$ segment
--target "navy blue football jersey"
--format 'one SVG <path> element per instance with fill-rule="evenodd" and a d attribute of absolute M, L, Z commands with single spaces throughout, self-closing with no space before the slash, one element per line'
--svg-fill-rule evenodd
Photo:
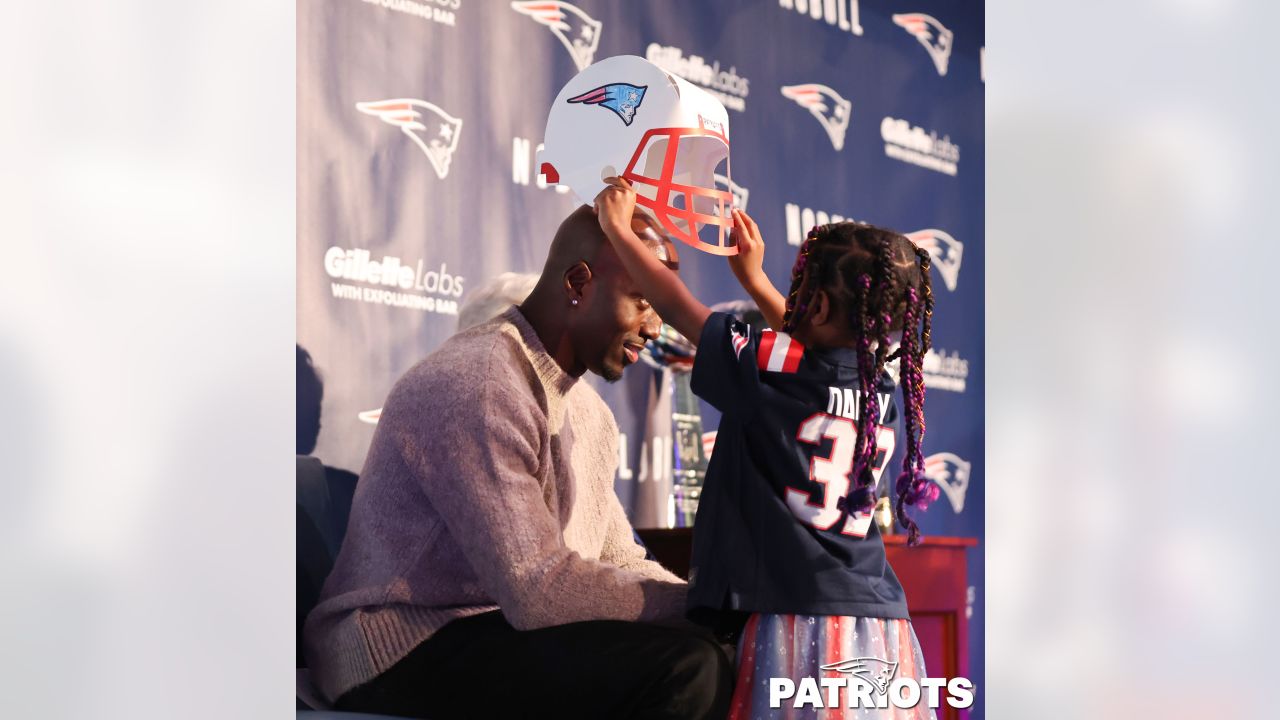
<path fill-rule="evenodd" d="M 855 352 L 852 348 L 806 349 L 784 333 L 750 326 L 724 313 L 712 313 L 702 331 L 692 375 L 692 390 L 723 413 L 695 520 L 688 615 L 699 622 L 724 627 L 724 620 L 748 612 L 909 618 L 903 588 L 887 561 L 881 536 L 868 512 L 846 512 L 839 501 L 849 490 L 857 428 L 858 384 Z M 878 391 L 881 411 L 875 472 L 879 483 L 891 462 L 897 458 L 898 414 L 893 381 L 886 373 Z"/>

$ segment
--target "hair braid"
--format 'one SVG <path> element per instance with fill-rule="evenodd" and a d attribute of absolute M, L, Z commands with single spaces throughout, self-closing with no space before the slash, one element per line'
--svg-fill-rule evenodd
<path fill-rule="evenodd" d="M 901 382 L 904 399 L 904 420 L 907 438 L 906 452 L 896 486 L 898 499 L 896 508 L 899 520 L 909 533 L 908 544 L 915 545 L 919 543 L 920 532 L 917 524 L 906 512 L 906 505 L 913 505 L 923 510 L 938 496 L 938 488 L 925 476 L 921 443 L 925 430 L 923 410 L 924 390 L 922 367 L 923 354 L 921 338 L 917 334 L 917 323 L 923 325 L 927 309 L 926 302 L 914 288 L 908 288 L 907 306 L 904 315 L 904 327 L 901 360 Z"/>
<path fill-rule="evenodd" d="M 858 313 L 849 320 L 857 340 L 856 355 L 857 359 L 859 392 L 854 461 L 852 470 L 853 490 L 849 510 L 864 510 L 874 505 L 875 495 L 873 468 L 876 450 L 877 421 L 880 413 L 878 396 L 876 392 L 876 372 L 878 348 L 873 350 L 871 343 L 879 324 L 872 299 L 873 282 L 871 276 L 864 273 L 858 277 L 857 291 L 858 299 Z"/>
<path fill-rule="evenodd" d="M 890 486 L 896 497 L 897 518 L 909 535 L 908 544 L 918 544 L 921 531 L 907 511 L 908 505 L 923 509 L 939 495 L 939 488 L 925 476 L 922 440 L 925 432 L 923 359 L 931 346 L 931 325 L 934 300 L 930 279 L 931 256 L 898 232 L 860 223 L 844 222 L 812 227 L 798 251 L 785 304 L 782 330 L 791 334 L 807 328 L 818 291 L 826 293 L 833 316 L 844 316 L 854 356 L 858 397 L 855 420 L 856 435 L 849 490 L 838 506 L 848 514 L 873 507 L 878 493 L 876 465 L 883 398 L 879 392 L 886 362 L 898 359 L 906 442 L 901 472 Z M 892 353 L 890 336 L 902 328 L 902 342 Z"/>
<path fill-rule="evenodd" d="M 879 447 L 878 439 L 882 410 L 878 393 L 880 381 L 889 352 L 889 334 L 892 323 L 892 301 L 897 289 L 892 257 L 892 236 L 882 233 L 876 246 L 876 261 L 872 270 L 877 274 L 873 282 L 869 275 L 862 274 L 860 287 L 863 293 L 859 309 L 859 319 L 850 322 L 859 337 L 859 349 L 866 353 L 866 360 L 859 354 L 859 380 L 860 392 L 859 417 L 854 470 L 855 488 L 866 491 L 866 506 L 873 506 L 877 495 L 875 465 Z M 875 295 L 870 294 L 874 283 Z M 873 352 L 870 347 L 873 341 L 875 345 Z"/>
<path fill-rule="evenodd" d="M 791 285 L 786 301 L 782 332 L 793 333 L 807 311 L 814 290 L 808 286 L 810 273 L 809 259 L 820 238 L 822 227 L 814 226 L 810 231 L 801 246 L 792 270 Z"/>
<path fill-rule="evenodd" d="M 933 298 L 930 279 L 930 256 L 924 249 L 917 247 L 915 252 L 920 260 L 920 271 L 921 295 L 919 303 L 920 340 L 916 347 L 915 367 L 913 375 L 919 401 L 917 405 L 917 422 L 919 429 L 919 438 L 923 437 L 926 428 L 923 406 L 925 387 L 923 375 L 924 358 L 931 346 L 931 319 L 933 308 Z M 917 459 L 921 476 L 923 476 L 923 455 L 917 450 Z M 904 331 L 916 332 L 915 326 L 904 327 Z"/>
<path fill-rule="evenodd" d="M 931 322 L 934 305 L 930 271 L 931 263 L 931 256 L 924 248 L 916 247 L 915 252 L 920 261 L 920 279 L 924 300 L 922 323 L 922 334 L 921 357 L 931 349 Z"/>
<path fill-rule="evenodd" d="M 913 545 L 918 542 L 919 534 L 918 526 L 905 510 L 911 497 L 915 478 L 915 442 L 917 429 L 916 420 L 914 373 L 915 367 L 914 358 L 916 310 L 916 294 L 913 288 L 909 288 L 907 302 L 904 314 L 904 328 L 900 350 L 900 383 L 903 391 L 904 405 L 903 415 L 907 442 L 901 472 L 896 481 L 896 513 L 900 523 L 909 533 L 908 544 Z"/>
<path fill-rule="evenodd" d="M 877 364 L 882 367 L 884 363 L 888 358 L 889 348 L 888 336 L 892 321 L 892 300 L 897 290 L 896 274 L 894 270 L 892 257 L 891 236 L 886 234 L 881 236 L 878 246 L 878 270 L 880 274 L 881 284 L 880 301 L 877 308 L 880 322 L 880 329 L 879 346 L 877 350 Z"/>
<path fill-rule="evenodd" d="M 879 409 L 879 386 L 889 354 L 890 341 L 889 336 L 893 323 L 893 304 L 899 288 L 893 266 L 892 235 L 882 233 L 877 244 L 878 295 L 873 310 L 873 327 L 876 331 L 876 353 L 872 372 L 867 379 L 869 391 Z M 868 442 L 868 476 L 871 480 L 873 497 L 876 493 L 874 473 L 874 465 L 878 451 L 878 434 L 881 418 L 878 412 L 866 426 L 872 432 Z"/>

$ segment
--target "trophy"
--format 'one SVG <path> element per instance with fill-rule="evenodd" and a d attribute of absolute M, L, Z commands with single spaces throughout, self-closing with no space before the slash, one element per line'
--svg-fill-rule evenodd
<path fill-rule="evenodd" d="M 661 382 L 655 383 L 655 392 L 669 393 L 670 423 L 670 454 L 658 460 L 661 453 L 652 453 L 653 464 L 669 462 L 670 491 L 666 493 L 666 512 L 662 524 L 666 527 L 692 527 L 698 506 L 708 461 L 708 452 L 703 443 L 703 426 L 698 399 L 691 390 L 691 374 L 697 348 L 673 328 L 664 324 L 658 338 L 648 343 L 641 355 L 645 363 L 662 372 Z M 730 313 L 749 323 L 761 323 L 763 319 L 755 305 L 749 301 L 731 301 L 713 306 L 712 310 Z M 650 426 L 646 447 L 651 449 L 661 444 L 657 439 L 667 429 Z M 656 478 L 666 473 L 667 467 L 652 467 L 650 474 Z M 665 422 L 666 418 L 651 418 L 651 423 Z M 664 402 L 651 404 L 652 407 L 666 407 Z"/>
<path fill-rule="evenodd" d="M 645 474 L 643 463 L 652 463 L 647 474 L 654 480 L 670 480 L 670 488 L 665 494 L 665 505 L 660 524 L 666 527 L 691 527 L 696 513 L 708 459 L 702 445 L 702 425 L 698 401 L 691 389 L 691 375 L 695 351 L 694 346 L 672 327 L 663 324 L 658 338 L 647 343 L 641 355 L 645 363 L 661 372 L 660 378 L 653 387 L 654 392 L 668 395 L 650 406 L 661 412 L 669 407 L 670 417 L 651 417 L 645 445 L 649 452 L 642 464 L 642 480 Z M 657 427 L 669 421 L 670 427 Z M 663 446 L 668 443 L 669 453 Z"/>

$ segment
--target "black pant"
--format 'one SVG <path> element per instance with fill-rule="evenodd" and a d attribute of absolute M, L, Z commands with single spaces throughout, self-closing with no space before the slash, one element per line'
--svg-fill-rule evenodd
<path fill-rule="evenodd" d="M 718 643 L 694 632 L 648 624 L 618 621 L 588 621 L 522 632 L 509 625 L 499 610 L 450 622 L 381 675 L 343 695 L 334 705 L 339 710 L 449 720 L 464 718 L 724 718 L 732 695 L 732 662 Z"/>

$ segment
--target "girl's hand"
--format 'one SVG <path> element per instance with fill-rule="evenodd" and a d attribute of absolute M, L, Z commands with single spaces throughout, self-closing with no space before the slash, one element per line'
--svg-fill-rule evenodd
<path fill-rule="evenodd" d="M 647 244 L 637 236 L 631 224 L 636 204 L 636 193 L 625 179 L 611 176 L 605 180 L 606 186 L 594 199 L 593 205 L 601 227 L 627 274 L 663 320 L 687 338 L 697 341 L 711 311 L 691 295 L 676 271 L 660 258 L 657 249 Z"/>
<path fill-rule="evenodd" d="M 785 311 L 785 300 L 769 280 L 763 269 L 764 242 L 756 224 L 746 213 L 738 209 L 733 209 L 735 226 L 732 232 L 737 241 L 738 254 L 728 257 L 729 264 L 739 282 L 752 298 L 760 309 L 769 327 L 781 329 L 783 325 L 782 321 Z"/>
<path fill-rule="evenodd" d="M 728 257 L 729 265 L 740 283 L 748 289 L 764 277 L 763 267 L 764 243 L 757 225 L 743 210 L 733 209 L 734 226 L 730 236 L 736 239 L 738 253 Z"/>
<path fill-rule="evenodd" d="M 593 208 L 597 215 L 602 229 L 608 234 L 624 228 L 629 229 L 636 202 L 636 194 L 630 183 L 626 179 L 618 177 L 605 178 L 606 186 L 595 198 Z"/>

